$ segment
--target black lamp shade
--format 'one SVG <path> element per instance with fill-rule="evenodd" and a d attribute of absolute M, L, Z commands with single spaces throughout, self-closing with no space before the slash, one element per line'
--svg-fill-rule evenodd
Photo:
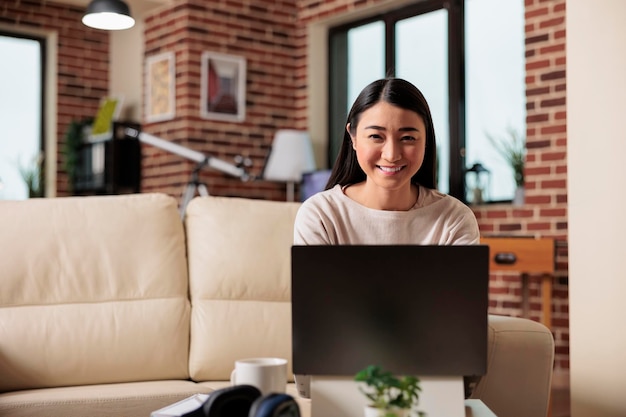
<path fill-rule="evenodd" d="M 133 26 L 135 22 L 131 16 L 129 7 L 123 0 L 92 0 L 88 6 L 87 11 L 82 20 L 85 25 L 91 27 L 98 29 L 111 30 L 118 30 L 127 29 Z"/>

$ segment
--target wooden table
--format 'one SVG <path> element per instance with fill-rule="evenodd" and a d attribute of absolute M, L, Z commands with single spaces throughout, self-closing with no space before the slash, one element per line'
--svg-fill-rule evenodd
<path fill-rule="evenodd" d="M 541 323 L 551 329 L 552 303 L 552 289 L 555 270 L 555 240 L 551 238 L 544 238 L 510 237 L 486 236 L 481 238 L 481 243 L 490 246 L 490 272 L 499 271 L 514 271 L 521 274 L 522 284 L 522 309 L 524 317 L 529 317 L 529 293 L 528 278 L 530 274 L 542 274 L 541 286 L 542 314 Z"/>

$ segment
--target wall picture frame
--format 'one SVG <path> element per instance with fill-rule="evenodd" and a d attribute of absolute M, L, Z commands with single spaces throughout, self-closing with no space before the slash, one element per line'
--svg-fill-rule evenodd
<path fill-rule="evenodd" d="M 205 119 L 240 122 L 245 120 L 246 108 L 246 61 L 244 57 L 212 52 L 203 52 L 201 59 L 201 98 L 200 109 L 201 117 Z"/>
<path fill-rule="evenodd" d="M 148 123 L 170 120 L 175 117 L 175 57 L 174 52 L 167 52 L 152 56 L 146 58 L 146 89 L 147 93 L 146 98 L 145 118 Z"/>

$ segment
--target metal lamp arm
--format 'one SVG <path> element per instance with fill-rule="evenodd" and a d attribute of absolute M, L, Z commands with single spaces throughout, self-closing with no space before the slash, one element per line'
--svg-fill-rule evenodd
<path fill-rule="evenodd" d="M 150 134 L 138 130 L 133 128 L 127 127 L 125 130 L 125 134 L 130 137 L 138 139 L 140 141 L 189 159 L 198 163 L 198 167 L 205 166 L 239 178 L 244 182 L 252 178 L 243 166 L 249 166 L 249 160 L 242 157 L 237 158 L 239 163 L 235 165 L 218 158 L 206 155 L 202 153 L 182 146 Z"/>

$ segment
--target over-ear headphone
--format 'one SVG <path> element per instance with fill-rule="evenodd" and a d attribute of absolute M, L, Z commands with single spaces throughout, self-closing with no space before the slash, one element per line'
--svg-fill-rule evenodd
<path fill-rule="evenodd" d="M 300 412 L 298 404 L 293 397 L 287 394 L 277 393 L 272 393 L 265 395 L 261 395 L 261 393 L 256 387 L 248 385 L 238 385 L 217 390 L 211 393 L 202 407 L 202 417 L 300 417 Z M 186 414 L 185 417 L 192 417 L 192 415 Z M 194 411 L 193 417 L 197 415 Z"/>
<path fill-rule="evenodd" d="M 300 411 L 297 403 L 291 395 L 279 393 L 270 393 L 255 400 L 251 407 L 250 412 L 248 417 L 300 417 Z"/>
<path fill-rule="evenodd" d="M 246 385 L 238 385 L 217 390 L 211 393 L 202 407 L 204 417 L 248 417 L 250 408 L 255 400 L 261 396 L 260 390 L 254 386 Z"/>

